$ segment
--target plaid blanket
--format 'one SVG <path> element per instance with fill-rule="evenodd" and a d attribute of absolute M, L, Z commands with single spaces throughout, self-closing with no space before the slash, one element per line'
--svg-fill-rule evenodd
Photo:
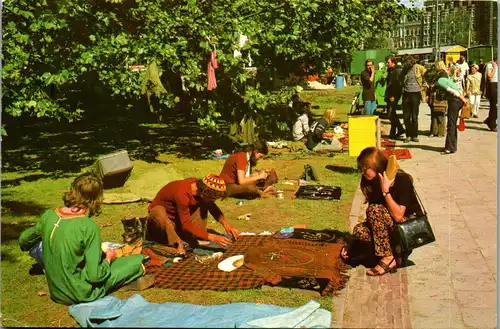
<path fill-rule="evenodd" d="M 268 245 L 283 244 L 289 244 L 294 242 L 305 243 L 311 245 L 325 245 L 333 245 L 320 242 L 312 242 L 296 239 L 278 239 L 268 236 L 241 236 L 224 254 L 220 259 L 216 260 L 210 264 L 203 264 L 199 262 L 193 257 L 181 261 L 166 268 L 155 266 L 148 266 L 148 272 L 156 275 L 155 287 L 165 288 L 179 290 L 208 290 L 225 291 L 257 288 L 268 283 L 269 277 L 258 273 L 255 269 L 251 269 L 245 265 L 231 272 L 225 272 L 218 269 L 218 263 L 224 259 L 235 255 L 246 254 L 248 249 L 252 247 L 260 247 Z M 332 294 L 336 290 L 343 288 L 347 279 L 343 272 L 347 267 L 339 260 L 338 254 L 334 256 L 330 255 L 327 256 L 335 258 L 328 262 L 334 274 L 329 277 L 329 281 L 325 288 L 321 291 L 322 295 Z M 340 244 L 335 244 L 336 250 L 340 250 Z"/>

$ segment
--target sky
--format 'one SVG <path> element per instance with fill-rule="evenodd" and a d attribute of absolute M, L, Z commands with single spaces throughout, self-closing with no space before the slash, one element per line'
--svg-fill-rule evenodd
<path fill-rule="evenodd" d="M 423 7 L 423 0 L 418 0 L 414 1 L 408 0 L 400 0 L 400 4 L 401 3 L 407 7 L 419 8 Z"/>

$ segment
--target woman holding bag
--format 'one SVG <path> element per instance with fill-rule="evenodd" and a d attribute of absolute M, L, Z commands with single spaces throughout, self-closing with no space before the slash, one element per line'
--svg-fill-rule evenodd
<path fill-rule="evenodd" d="M 440 89 L 447 92 L 448 111 L 447 114 L 447 132 L 445 146 L 441 153 L 443 155 L 455 153 L 457 150 L 457 123 L 460 111 L 463 107 L 467 107 L 467 102 L 457 86 L 449 77 L 444 62 L 440 60 L 435 62 L 435 70 L 437 71 L 438 77 L 436 84 Z"/>

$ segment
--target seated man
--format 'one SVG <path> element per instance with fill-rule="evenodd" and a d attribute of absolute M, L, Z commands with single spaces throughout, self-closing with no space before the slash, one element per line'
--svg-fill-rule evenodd
<path fill-rule="evenodd" d="M 255 166 L 259 160 L 269 153 L 266 141 L 256 141 L 254 144 L 249 146 L 245 152 L 236 152 L 227 158 L 220 175 L 221 178 L 225 181 L 227 190 L 227 196 L 244 199 L 254 199 L 259 197 L 263 194 L 274 190 L 273 184 L 278 180 L 274 171 L 270 172 L 265 170 L 257 172 L 251 176 L 251 168 Z M 263 180 L 267 180 L 264 186 L 258 186 L 258 182 Z"/>
<path fill-rule="evenodd" d="M 294 141 L 298 141 L 301 140 L 305 142 L 307 139 L 307 135 L 309 132 L 309 125 L 310 117 L 312 117 L 311 106 L 311 102 L 303 103 L 301 110 L 298 112 L 298 116 L 293 126 L 292 132 Z"/>
<path fill-rule="evenodd" d="M 238 239 L 239 231 L 230 225 L 219 208 L 214 202 L 225 197 L 226 185 L 221 178 L 211 173 L 202 179 L 190 178 L 171 182 L 164 186 L 158 193 L 150 205 L 147 226 L 146 239 L 171 246 L 177 245 L 177 252 L 182 255 L 186 252 L 183 244 L 184 240 L 192 249 L 198 246 L 198 239 L 212 241 L 223 247 L 230 245 L 231 240 L 221 235 L 207 233 L 207 216 L 209 211 L 216 220 L 223 225 L 227 233 Z"/>

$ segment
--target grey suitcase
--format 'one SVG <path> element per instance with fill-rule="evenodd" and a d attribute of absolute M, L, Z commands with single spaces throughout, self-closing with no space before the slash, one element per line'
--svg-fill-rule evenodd
<path fill-rule="evenodd" d="M 101 156 L 95 161 L 94 170 L 96 174 L 100 176 L 103 181 L 104 187 L 106 189 L 112 188 L 119 187 L 123 186 L 130 175 L 133 168 L 133 165 L 128 155 L 127 149 L 110 154 Z"/>

